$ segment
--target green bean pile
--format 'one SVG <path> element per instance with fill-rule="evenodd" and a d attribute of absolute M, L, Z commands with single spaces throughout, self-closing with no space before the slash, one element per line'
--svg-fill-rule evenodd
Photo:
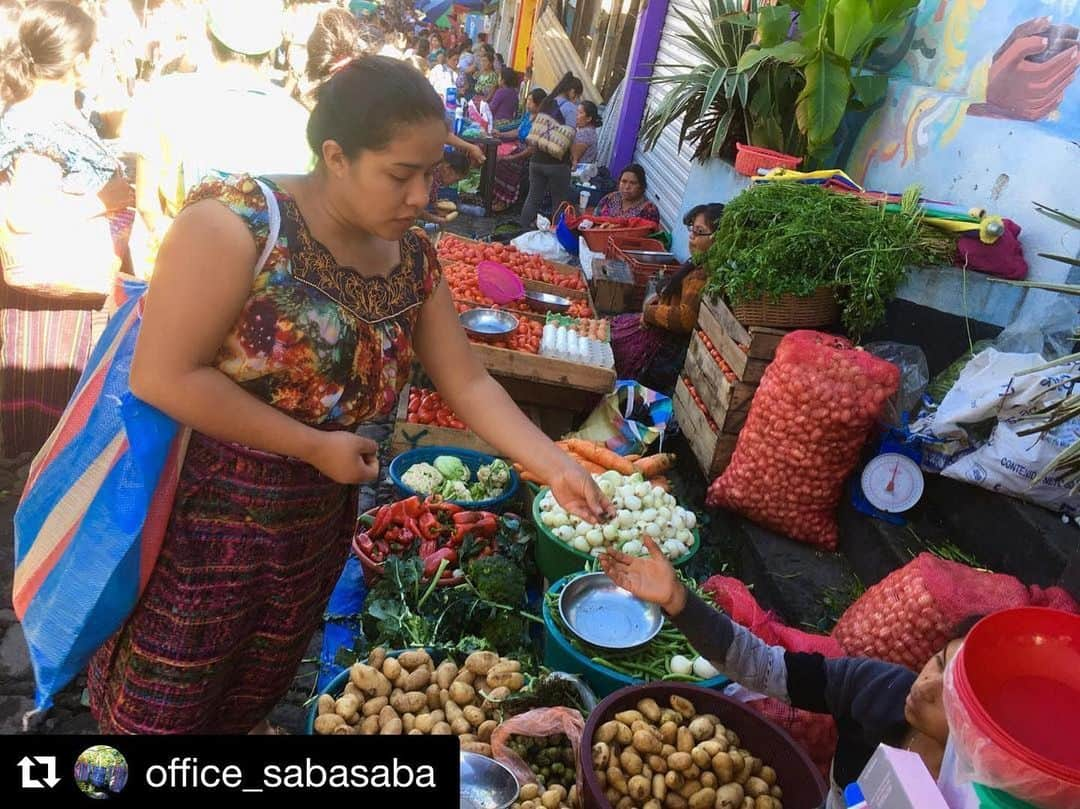
<path fill-rule="evenodd" d="M 668 668 L 669 662 L 674 655 L 684 655 L 692 660 L 698 656 L 683 634 L 666 619 L 660 632 L 645 646 L 623 652 L 608 650 L 605 657 L 597 656 L 598 650 L 583 643 L 565 626 L 559 611 L 559 592 L 548 592 L 545 596 L 547 607 L 555 625 L 566 640 L 573 648 L 590 659 L 592 663 L 636 680 L 649 681 L 661 680 L 700 683 L 703 679 L 692 674 L 688 675 L 672 673 Z"/>

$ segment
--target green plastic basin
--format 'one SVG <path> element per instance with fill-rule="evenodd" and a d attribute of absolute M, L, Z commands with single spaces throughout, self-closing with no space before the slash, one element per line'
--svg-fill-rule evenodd
<path fill-rule="evenodd" d="M 549 528 L 541 522 L 540 504 L 549 489 L 544 486 L 534 498 L 532 508 L 533 521 L 539 531 L 536 546 L 536 559 L 538 568 L 548 582 L 555 582 L 570 574 L 582 571 L 593 558 L 589 553 L 581 552 L 555 537 Z M 700 549 L 701 543 L 700 536 L 696 527 L 692 530 L 693 541 L 688 553 L 672 564 L 676 567 L 681 567 L 691 560 Z"/>

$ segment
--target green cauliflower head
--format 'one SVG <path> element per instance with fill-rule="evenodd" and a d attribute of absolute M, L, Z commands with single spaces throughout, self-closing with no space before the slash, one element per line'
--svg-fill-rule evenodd
<path fill-rule="evenodd" d="M 491 463 L 480 467 L 477 472 L 477 479 L 486 486 L 489 496 L 496 496 L 504 491 L 508 487 L 510 480 L 510 467 L 503 459 L 496 459 Z"/>
<path fill-rule="evenodd" d="M 458 458 L 454 456 L 443 455 L 435 458 L 433 462 L 434 467 L 439 471 L 446 480 L 455 481 L 469 482 L 470 476 L 469 468 Z"/>

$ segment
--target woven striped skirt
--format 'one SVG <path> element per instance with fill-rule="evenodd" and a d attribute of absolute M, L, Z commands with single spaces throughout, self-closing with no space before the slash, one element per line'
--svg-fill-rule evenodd
<path fill-rule="evenodd" d="M 103 733 L 247 733 L 270 712 L 288 690 L 343 567 L 355 522 L 356 492 L 350 487 L 335 483 L 305 463 L 215 441 L 197 433 L 192 436 L 178 488 L 177 498 L 158 562 L 137 607 L 123 627 L 94 655 L 88 672 L 91 709 Z"/>
<path fill-rule="evenodd" d="M 0 292 L 3 303 L 0 312 L 0 457 L 13 458 L 24 453 L 36 453 L 54 429 L 76 386 L 91 352 L 95 336 L 103 330 L 108 315 L 102 310 L 78 309 L 60 309 L 64 302 L 52 301 L 3 287 Z"/>

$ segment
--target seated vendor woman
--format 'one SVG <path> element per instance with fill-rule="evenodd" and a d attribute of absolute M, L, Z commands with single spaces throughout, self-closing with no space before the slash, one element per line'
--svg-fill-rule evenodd
<path fill-rule="evenodd" d="M 601 566 L 616 584 L 642 599 L 661 606 L 692 647 L 728 677 L 747 688 L 807 711 L 834 716 L 840 738 L 832 765 L 832 787 L 825 807 L 835 809 L 845 806 L 840 789 L 856 780 L 880 742 L 918 753 L 935 779 L 939 774 L 949 732 L 942 699 L 944 669 L 979 616 L 972 616 L 951 630 L 952 640 L 917 673 L 905 667 L 876 659 L 844 657 L 827 659 L 819 654 L 788 652 L 780 646 L 770 646 L 686 589 L 656 543 L 646 537 L 647 557 L 632 557 L 614 550 L 600 556 Z"/>
<path fill-rule="evenodd" d="M 619 314 L 613 321 L 611 340 L 617 374 L 620 379 L 636 379 L 650 389 L 671 394 L 684 361 L 690 335 L 695 327 L 706 278 L 705 270 L 697 263 L 710 246 L 724 206 L 718 203 L 694 206 L 683 218 L 690 232 L 689 243 L 692 258 L 661 283 L 655 294 L 645 300 L 642 313 Z"/>
<path fill-rule="evenodd" d="M 444 158 L 435 168 L 433 174 L 427 209 L 421 212 L 420 220 L 443 225 L 456 218 L 456 213 L 441 213 L 438 208 L 440 191 L 443 187 L 455 184 L 463 179 L 468 175 L 470 168 L 468 157 L 458 151 L 445 152 Z"/>
<path fill-rule="evenodd" d="M 595 212 L 597 216 L 620 217 L 638 217 L 654 221 L 659 228 L 660 214 L 656 205 L 644 196 L 648 186 L 644 167 L 635 163 L 627 166 L 619 176 L 618 189 L 603 197 L 596 207 Z"/>

